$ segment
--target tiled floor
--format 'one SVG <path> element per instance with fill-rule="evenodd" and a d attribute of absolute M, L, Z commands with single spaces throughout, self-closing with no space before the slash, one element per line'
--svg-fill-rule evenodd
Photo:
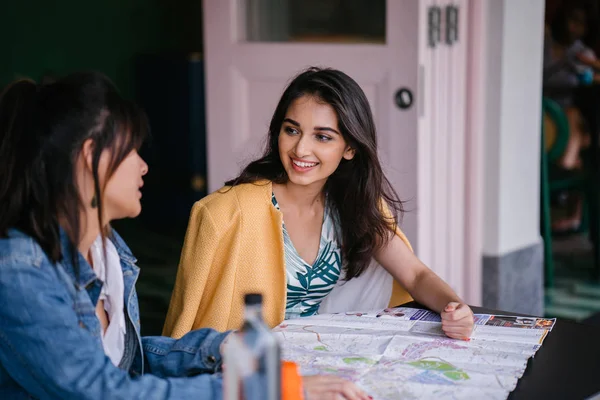
<path fill-rule="evenodd" d="M 555 260 L 556 288 L 546 290 L 546 314 L 549 316 L 566 318 L 581 321 L 595 314 L 600 312 L 600 283 L 592 281 L 591 276 L 593 269 L 592 248 L 590 243 L 585 235 L 577 235 L 553 240 L 553 251 Z"/>

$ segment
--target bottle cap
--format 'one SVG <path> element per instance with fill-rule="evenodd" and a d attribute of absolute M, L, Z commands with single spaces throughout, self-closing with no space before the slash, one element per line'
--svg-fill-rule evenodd
<path fill-rule="evenodd" d="M 244 299 L 245 305 L 258 305 L 262 304 L 262 294 L 254 293 L 248 293 L 250 294 L 246 294 Z"/>

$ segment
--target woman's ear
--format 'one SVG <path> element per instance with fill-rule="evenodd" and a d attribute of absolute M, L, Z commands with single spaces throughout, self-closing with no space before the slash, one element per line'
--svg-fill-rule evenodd
<path fill-rule="evenodd" d="M 349 160 L 353 159 L 355 155 L 355 149 L 354 149 L 349 146 L 348 146 L 345 151 L 343 157 L 344 159 Z"/>
<path fill-rule="evenodd" d="M 93 157 L 94 144 L 92 139 L 87 139 L 83 144 L 82 152 L 82 156 L 85 167 L 91 172 L 92 171 Z"/>

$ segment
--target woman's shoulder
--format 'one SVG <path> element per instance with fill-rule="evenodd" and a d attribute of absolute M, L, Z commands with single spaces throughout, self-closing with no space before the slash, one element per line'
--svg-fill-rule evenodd
<path fill-rule="evenodd" d="M 233 186 L 225 186 L 210 194 L 198 201 L 196 205 L 210 209 L 217 208 L 231 204 L 236 204 L 238 205 L 250 202 L 270 202 L 272 191 L 272 185 L 270 181 L 259 181 L 254 183 L 246 183 Z"/>
<path fill-rule="evenodd" d="M 0 263 L 4 264 L 14 262 L 22 264 L 40 265 L 45 260 L 47 260 L 47 256 L 37 241 L 29 235 L 17 229 L 9 229 L 4 237 L 0 237 Z"/>
<path fill-rule="evenodd" d="M 192 214 L 205 213 L 210 214 L 212 218 L 219 217 L 230 218 L 238 213 L 253 209 L 259 208 L 263 205 L 271 205 L 272 185 L 270 181 L 258 181 L 254 183 L 246 183 L 233 186 L 225 186 L 194 203 Z"/>

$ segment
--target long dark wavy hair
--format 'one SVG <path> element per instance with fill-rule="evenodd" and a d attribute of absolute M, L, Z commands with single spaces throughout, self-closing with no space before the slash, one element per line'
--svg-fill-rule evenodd
<path fill-rule="evenodd" d="M 333 69 L 311 67 L 295 77 L 285 90 L 276 108 L 270 123 L 266 148 L 262 157 L 246 166 L 238 177 L 227 182 L 226 185 L 233 186 L 246 183 L 253 183 L 265 179 L 281 184 L 289 180 L 279 155 L 278 140 L 284 119 L 291 104 L 297 99 L 303 96 L 312 96 L 329 105 L 336 111 L 340 132 L 347 143 L 356 153 L 351 160 L 342 159 L 337 169 L 327 180 L 324 189 L 329 206 L 337 216 L 341 226 L 339 230 L 341 236 L 342 256 L 345 264 L 347 280 L 357 277 L 366 270 L 375 252 L 391 238 L 390 231 L 395 229 L 403 212 L 403 205 L 394 189 L 383 173 L 377 150 L 376 129 L 368 101 L 363 91 L 355 81 L 343 72 Z M 387 218 L 382 209 L 386 205 L 390 212 Z"/>
<path fill-rule="evenodd" d="M 105 183 L 129 153 L 134 149 L 139 149 L 147 133 L 148 127 L 145 115 L 135 104 L 122 98 L 110 80 L 102 74 L 94 72 L 73 74 L 49 84 L 39 85 L 30 80 L 21 80 L 11 84 L 0 94 L 0 202 L 0 236 L 6 237 L 9 228 L 18 229 L 34 238 L 54 263 L 63 259 L 60 240 L 60 226 L 68 234 L 73 246 L 71 257 L 77 269 L 77 248 L 82 236 L 80 216 L 85 204 L 89 204 L 93 200 L 81 198 L 77 180 L 76 162 L 86 140 L 92 139 L 92 171 L 95 190 L 98 220 L 104 240 L 106 232 L 101 229 L 107 226 L 108 221 L 103 221 L 103 209 L 102 194 L 105 187 L 100 187 L 98 166 L 103 150 L 109 150 L 110 160 L 105 178 Z"/>

